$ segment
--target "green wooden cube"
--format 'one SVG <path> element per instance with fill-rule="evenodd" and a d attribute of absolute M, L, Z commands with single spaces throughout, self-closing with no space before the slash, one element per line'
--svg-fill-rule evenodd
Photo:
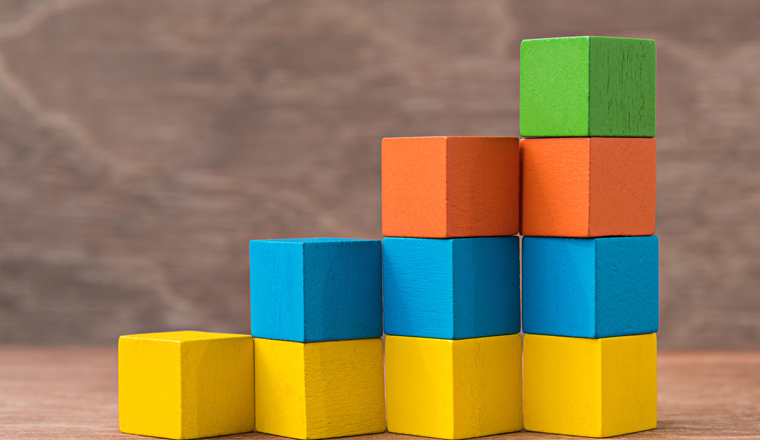
<path fill-rule="evenodd" d="M 521 43 L 520 60 L 520 130 L 522 137 L 598 136 L 619 137 L 655 137 L 656 63 L 656 45 L 654 40 L 586 36 L 525 40 Z"/>

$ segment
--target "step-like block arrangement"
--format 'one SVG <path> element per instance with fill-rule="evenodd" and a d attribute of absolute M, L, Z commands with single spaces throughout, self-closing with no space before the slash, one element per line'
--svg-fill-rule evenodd
<path fill-rule="evenodd" d="M 521 343 L 520 334 L 458 340 L 453 340 L 392 336 L 386 336 L 386 382 L 388 421 L 388 428 L 390 432 L 446 439 L 461 439 L 522 430 Z"/>
<path fill-rule="evenodd" d="M 250 278 L 251 328 L 253 337 L 304 342 L 381 337 L 382 333 L 382 288 L 381 245 L 379 240 L 367 240 L 328 238 L 254 240 L 250 242 Z"/>
<path fill-rule="evenodd" d="M 641 137 L 653 137 L 655 133 L 656 62 L 656 43 L 652 40 L 585 36 L 577 37 L 524 40 L 521 45 L 520 56 L 520 133 L 526 137 L 590 136 Z"/>
<path fill-rule="evenodd" d="M 572 338 L 526 334 L 524 340 L 524 414 L 526 430 L 589 437 L 607 437 L 656 428 L 657 423 L 657 357 L 656 336 L 651 334 L 598 339 Z"/>
<path fill-rule="evenodd" d="M 256 430 L 260 432 L 299 439 L 317 439 L 377 433 L 385 431 L 385 418 L 383 372 L 383 348 L 381 338 L 305 343 L 255 338 L 255 366 Z"/>
<path fill-rule="evenodd" d="M 523 328 L 526 333 L 535 334 L 595 338 L 648 333 L 658 331 L 659 315 L 659 245 L 657 236 L 640 237 L 613 237 L 590 239 L 543 237 L 524 237 L 522 249 L 522 300 Z"/>
<path fill-rule="evenodd" d="M 581 237 L 653 235 L 655 230 L 656 184 L 656 141 L 651 138 L 546 138 L 542 139 L 524 139 L 520 142 L 521 154 L 522 181 L 521 234 L 527 236 L 548 236 Z"/>
<path fill-rule="evenodd" d="M 125 433 L 174 439 L 186 439 L 218 436 L 254 431 L 254 386 L 253 379 L 254 361 L 253 338 L 248 335 L 222 334 L 191 331 L 120 336 L 118 351 L 119 419 L 120 430 Z"/>
<path fill-rule="evenodd" d="M 446 339 L 459 339 L 520 333 L 520 295 L 519 238 L 513 236 L 446 239 L 430 239 L 385 237 L 383 242 L 384 325 L 386 334 Z"/>
<path fill-rule="evenodd" d="M 514 137 L 443 137 L 385 138 L 382 143 L 382 226 L 384 236 L 437 238 L 515 235 L 519 230 L 519 154 L 518 139 Z"/>

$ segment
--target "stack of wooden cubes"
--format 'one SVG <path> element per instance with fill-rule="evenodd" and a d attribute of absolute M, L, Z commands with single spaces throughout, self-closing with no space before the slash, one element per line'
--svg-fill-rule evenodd
<path fill-rule="evenodd" d="M 659 251 L 655 228 L 656 180 L 655 117 L 656 48 L 653 40 L 596 37 L 524 40 L 521 47 L 520 111 L 522 179 L 521 213 L 522 255 L 522 295 L 524 343 L 524 405 L 525 429 L 532 431 L 594 437 L 606 437 L 655 428 L 657 419 L 656 338 L 659 316 L 658 301 Z"/>

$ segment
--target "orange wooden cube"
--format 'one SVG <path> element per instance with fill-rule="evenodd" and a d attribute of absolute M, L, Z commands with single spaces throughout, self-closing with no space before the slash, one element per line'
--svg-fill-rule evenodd
<path fill-rule="evenodd" d="M 384 138 L 382 144 L 382 214 L 383 236 L 435 238 L 514 235 L 519 230 L 519 145 L 517 137 L 442 137 Z"/>
<path fill-rule="evenodd" d="M 524 139 L 520 142 L 522 179 L 521 186 L 521 234 L 527 236 L 594 237 L 609 236 L 634 236 L 653 235 L 655 230 L 656 184 L 656 143 L 654 138 L 595 138 L 556 138 Z"/>

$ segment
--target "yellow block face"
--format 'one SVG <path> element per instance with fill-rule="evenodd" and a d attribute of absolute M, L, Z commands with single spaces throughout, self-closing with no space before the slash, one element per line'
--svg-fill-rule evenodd
<path fill-rule="evenodd" d="M 300 439 L 319 439 L 385 432 L 385 409 L 383 379 L 383 354 L 381 338 L 307 343 L 261 339 L 255 339 L 256 429 L 261 432 Z"/>
<path fill-rule="evenodd" d="M 386 386 L 388 421 L 388 431 L 396 433 L 450 439 L 461 439 L 522 430 L 521 342 L 520 335 L 490 337 L 454 340 L 393 336 L 386 336 Z"/>
<path fill-rule="evenodd" d="M 126 433 L 175 439 L 190 439 L 249 432 L 254 429 L 253 341 L 251 336 L 187 331 L 122 336 L 119 340 L 119 418 L 121 431 Z"/>
<path fill-rule="evenodd" d="M 592 437 L 607 437 L 656 428 L 657 420 L 657 359 L 656 336 L 652 334 L 596 339 L 534 335 L 526 334 L 524 344 L 524 413 L 526 430 L 559 434 Z"/>

